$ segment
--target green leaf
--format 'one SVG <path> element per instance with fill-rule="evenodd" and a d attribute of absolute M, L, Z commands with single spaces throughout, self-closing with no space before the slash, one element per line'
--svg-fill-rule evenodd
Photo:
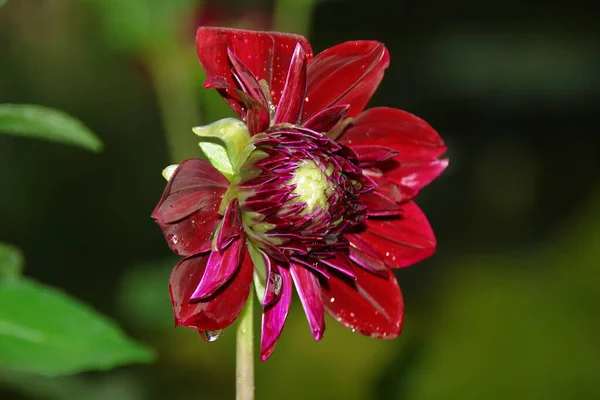
<path fill-rule="evenodd" d="M 21 371 L 50 376 L 76 373 L 87 370 L 106 370 L 120 365 L 137 362 L 149 362 L 153 360 L 153 353 L 146 347 L 126 337 L 117 325 L 85 305 L 54 288 L 48 287 L 27 279 L 0 281 L 0 361 L 0 366 Z"/>
<path fill-rule="evenodd" d="M 85 125 L 76 119 L 61 111 L 37 105 L 19 104 L 0 104 L 0 132 L 21 136 L 33 137 L 57 142 L 75 145 L 79 146 L 94 152 L 98 152 L 102 150 L 102 143 Z"/>
<path fill-rule="evenodd" d="M 170 302 L 168 285 L 171 272 L 178 261 L 178 257 L 170 257 L 163 260 L 158 260 L 144 263 L 127 268 L 117 288 L 117 301 L 122 314 L 132 326 L 144 331 L 173 330 L 173 310 Z"/>
<path fill-rule="evenodd" d="M 23 268 L 23 258 L 22 254 L 16 247 L 0 242 L 0 281 L 7 279 L 14 279 L 20 276 Z"/>

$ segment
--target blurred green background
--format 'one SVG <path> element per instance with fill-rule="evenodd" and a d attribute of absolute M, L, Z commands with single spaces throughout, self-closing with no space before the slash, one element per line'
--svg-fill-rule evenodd
<path fill-rule="evenodd" d="M 379 341 L 355 335 L 329 319 L 324 340 L 314 343 L 297 298 L 276 351 L 268 362 L 256 364 L 257 399 L 596 399 L 600 398 L 600 178 L 600 137 L 597 126 L 600 97 L 599 7 L 579 2 L 547 2 L 543 7 L 518 1 L 369 0 L 329 1 L 311 5 L 302 0 L 274 3 L 254 1 L 130 0 L 10 0 L 0 11 L 0 103 L 34 103 L 62 109 L 82 120 L 105 142 L 105 152 L 95 155 L 73 147 L 0 135 L 0 241 L 16 244 L 25 254 L 27 275 L 63 289 L 116 319 L 129 334 L 155 347 L 159 360 L 151 366 L 135 366 L 65 378 L 42 378 L 0 370 L 0 399 L 226 399 L 234 397 L 234 329 L 227 329 L 216 343 L 205 343 L 193 330 L 174 329 L 167 289 L 169 271 L 176 262 L 149 216 L 165 185 L 159 172 L 173 160 L 198 154 L 190 128 L 228 114 L 216 95 L 201 90 L 202 72 L 194 56 L 193 37 L 198 23 L 267 28 L 275 14 L 278 29 L 307 33 L 316 52 L 348 39 L 375 39 L 386 43 L 393 61 L 371 104 L 402 108 L 420 116 L 436 127 L 449 146 L 450 168 L 417 199 L 435 229 L 440 247 L 432 259 L 396 273 L 405 296 L 407 314 L 403 336 L 393 341 Z"/>

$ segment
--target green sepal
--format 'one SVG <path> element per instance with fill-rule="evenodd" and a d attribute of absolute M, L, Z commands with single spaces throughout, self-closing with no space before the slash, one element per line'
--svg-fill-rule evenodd
<path fill-rule="evenodd" d="M 210 163 L 225 176 L 228 180 L 232 181 L 236 169 L 238 157 L 242 151 L 250 141 L 250 137 L 247 127 L 242 121 L 232 118 L 225 118 L 204 126 L 192 128 L 193 132 L 200 137 L 200 141 L 199 145 Z"/>

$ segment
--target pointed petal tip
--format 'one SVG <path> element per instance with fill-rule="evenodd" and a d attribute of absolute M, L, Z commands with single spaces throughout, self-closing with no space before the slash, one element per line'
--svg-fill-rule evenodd
<path fill-rule="evenodd" d="M 325 329 L 324 325 L 321 329 L 317 329 L 313 330 L 313 336 L 315 341 L 319 341 L 323 338 Z"/>

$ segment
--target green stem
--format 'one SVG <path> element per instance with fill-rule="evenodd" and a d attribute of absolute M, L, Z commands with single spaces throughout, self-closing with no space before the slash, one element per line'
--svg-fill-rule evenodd
<path fill-rule="evenodd" d="M 248 300 L 241 315 L 237 329 L 236 367 L 236 400 L 254 400 L 254 368 L 253 345 L 253 302 L 254 294 L 250 293 Z"/>
<path fill-rule="evenodd" d="M 174 41 L 168 46 L 164 46 L 151 52 L 146 58 L 146 63 L 150 70 L 156 92 L 157 98 L 161 113 L 170 159 L 177 164 L 188 158 L 197 157 L 200 153 L 197 142 L 191 131 L 192 126 L 200 125 L 200 108 L 196 94 L 198 83 L 191 68 L 192 64 L 191 58 L 195 54 L 192 47 Z"/>
<path fill-rule="evenodd" d="M 275 12 L 273 24 L 276 31 L 297 33 L 307 37 L 310 32 L 311 26 L 311 19 L 314 8 L 316 4 L 316 0 L 276 0 Z"/>

